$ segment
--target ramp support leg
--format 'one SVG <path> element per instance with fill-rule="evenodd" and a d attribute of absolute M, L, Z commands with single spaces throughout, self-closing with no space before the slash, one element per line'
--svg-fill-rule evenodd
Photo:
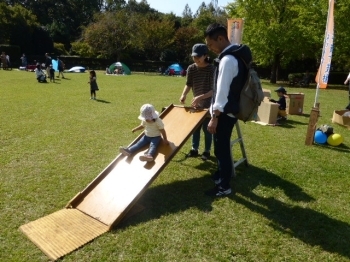
<path fill-rule="evenodd" d="M 236 139 L 231 141 L 230 145 L 231 149 L 230 154 L 231 152 L 231 157 L 233 161 L 233 174 L 231 175 L 235 176 L 235 168 L 242 163 L 245 163 L 246 166 L 248 166 L 248 160 L 247 158 L 245 149 L 242 134 L 239 125 L 239 121 L 237 121 L 235 125 L 236 127 L 237 134 L 237 138 Z M 234 160 L 232 152 L 233 150 L 233 145 L 237 143 L 239 143 L 242 155 L 242 156 L 243 157 L 236 161 Z"/>

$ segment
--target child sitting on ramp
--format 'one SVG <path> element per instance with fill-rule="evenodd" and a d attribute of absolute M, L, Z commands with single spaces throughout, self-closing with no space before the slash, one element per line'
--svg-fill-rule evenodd
<path fill-rule="evenodd" d="M 133 132 L 144 129 L 145 133 L 143 137 L 133 145 L 127 148 L 123 147 L 119 148 L 120 153 L 126 156 L 129 156 L 137 151 L 146 145 L 149 145 L 149 147 L 145 154 L 140 156 L 139 160 L 149 162 L 154 161 L 158 146 L 163 138 L 164 143 L 167 145 L 169 144 L 163 122 L 159 117 L 158 111 L 155 111 L 154 106 L 150 104 L 144 104 L 141 108 L 139 117 L 138 117 L 141 121 L 140 125 L 132 129 L 132 133 Z"/>

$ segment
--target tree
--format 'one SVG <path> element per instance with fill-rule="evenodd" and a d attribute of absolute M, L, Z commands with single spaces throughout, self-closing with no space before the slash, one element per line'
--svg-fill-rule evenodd
<path fill-rule="evenodd" d="M 315 57 L 315 50 L 319 50 L 322 45 L 319 41 L 320 36 L 324 36 L 324 25 L 322 31 L 318 24 L 320 20 L 320 15 L 323 11 L 317 1 L 299 0 L 257 0 L 238 0 L 227 6 L 228 13 L 232 17 L 241 17 L 245 19 L 244 32 L 243 38 L 244 42 L 250 46 L 253 52 L 255 62 L 260 65 L 271 66 L 271 83 L 276 83 L 280 67 L 285 65 L 294 60 L 300 60 L 307 57 Z"/>
<path fill-rule="evenodd" d="M 129 0 L 126 6 L 125 7 L 125 11 L 129 12 L 130 13 L 138 13 L 145 14 L 154 12 L 158 12 L 155 9 L 151 8 L 147 1 L 148 0 L 141 0 L 139 4 L 136 0 Z"/>
<path fill-rule="evenodd" d="M 54 41 L 69 44 L 70 41 L 74 41 L 81 33 L 82 27 L 87 25 L 92 21 L 94 13 L 100 11 L 102 7 L 101 0 L 62 0 L 58 1 L 44 0 L 37 0 L 33 1 L 23 0 L 9 0 L 9 5 L 19 4 L 33 13 L 37 18 L 40 25 L 46 27 Z"/>
<path fill-rule="evenodd" d="M 190 63 L 192 62 L 191 53 L 192 48 L 194 44 L 203 42 L 204 40 L 203 34 L 196 28 L 192 27 L 182 27 L 176 31 L 175 35 L 174 46 L 174 50 L 176 50 L 178 59 L 179 61 L 183 61 L 186 63 Z"/>
<path fill-rule="evenodd" d="M 182 26 L 186 26 L 190 25 L 193 20 L 193 14 L 191 10 L 191 9 L 187 3 L 182 14 L 181 24 Z"/>
<path fill-rule="evenodd" d="M 70 45 L 72 45 L 70 52 L 71 55 L 78 55 L 81 57 L 92 58 L 94 57 L 94 53 L 92 52 L 91 48 L 87 43 L 83 42 L 74 42 Z"/>
<path fill-rule="evenodd" d="M 160 60 L 161 52 L 166 49 L 172 44 L 175 31 L 173 22 L 168 20 L 148 20 L 144 19 L 142 25 L 139 37 L 141 37 L 140 40 L 144 39 L 145 41 L 139 41 L 143 43 L 140 47 L 146 52 L 148 59 L 153 60 Z"/>
<path fill-rule="evenodd" d="M 118 11 L 116 12 L 107 12 L 96 15 L 95 21 L 85 28 L 83 34 L 83 41 L 85 41 L 99 57 L 107 58 L 108 57 L 115 57 L 119 61 L 128 50 L 134 46 L 140 46 L 144 40 L 137 36 L 140 31 L 139 29 L 142 19 L 141 15 L 133 14 L 129 14 L 123 11 Z"/>
<path fill-rule="evenodd" d="M 193 22 L 192 22 L 191 26 L 197 28 L 204 36 L 204 33 L 209 24 L 214 23 L 220 23 L 225 24 L 227 20 L 227 16 L 225 12 L 221 11 L 221 9 L 215 9 L 212 3 L 211 2 L 208 6 L 203 2 L 202 2 L 195 14 Z"/>
<path fill-rule="evenodd" d="M 348 15 L 350 12 L 350 0 L 346 0 L 342 1 L 335 1 L 335 8 L 334 12 L 335 14 L 335 31 L 334 48 L 334 52 L 332 60 L 332 63 L 337 69 L 342 70 L 350 71 L 350 61 L 349 57 L 350 51 L 350 21 Z"/>
<path fill-rule="evenodd" d="M 125 7 L 126 5 L 126 1 L 124 0 L 106 0 L 103 3 L 103 7 L 101 8 L 105 11 L 117 11 Z"/>
<path fill-rule="evenodd" d="M 0 42 L 19 46 L 22 52 L 29 54 L 38 54 L 44 52 L 45 47 L 52 50 L 53 44 L 46 31 L 41 27 L 39 25 L 35 16 L 33 13 L 20 5 L 16 4 L 13 6 L 9 6 L 0 2 L 0 29 L 2 33 L 0 36 Z"/>

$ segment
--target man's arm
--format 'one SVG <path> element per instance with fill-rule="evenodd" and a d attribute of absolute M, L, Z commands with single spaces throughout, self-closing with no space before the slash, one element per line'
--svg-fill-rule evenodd
<path fill-rule="evenodd" d="M 217 114 L 219 114 L 224 111 L 224 107 L 228 101 L 228 96 L 233 78 L 237 76 L 238 72 L 238 62 L 236 58 L 230 55 L 227 55 L 222 58 L 219 65 L 219 70 L 218 74 L 217 87 L 216 91 L 215 102 L 212 107 L 213 111 Z"/>

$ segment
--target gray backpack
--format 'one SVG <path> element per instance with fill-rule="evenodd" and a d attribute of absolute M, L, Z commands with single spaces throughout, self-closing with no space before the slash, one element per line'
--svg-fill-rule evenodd
<path fill-rule="evenodd" d="M 259 107 L 264 98 L 264 94 L 262 88 L 260 80 L 256 72 L 253 68 L 249 68 L 248 73 L 248 78 L 241 92 L 240 96 L 239 109 L 239 113 L 235 116 L 239 119 L 245 122 L 248 121 L 255 120 L 257 113 Z"/>
<path fill-rule="evenodd" d="M 251 67 L 252 59 L 251 51 L 249 47 L 245 45 L 239 45 L 232 48 L 225 52 L 225 55 L 228 54 L 235 56 L 237 59 L 241 59 L 248 70 L 247 79 L 240 93 L 239 108 L 239 113 L 234 115 L 239 119 L 245 122 L 247 121 L 254 120 L 256 116 L 259 107 L 264 98 L 264 94 L 262 88 L 261 82 L 255 70 Z"/>

